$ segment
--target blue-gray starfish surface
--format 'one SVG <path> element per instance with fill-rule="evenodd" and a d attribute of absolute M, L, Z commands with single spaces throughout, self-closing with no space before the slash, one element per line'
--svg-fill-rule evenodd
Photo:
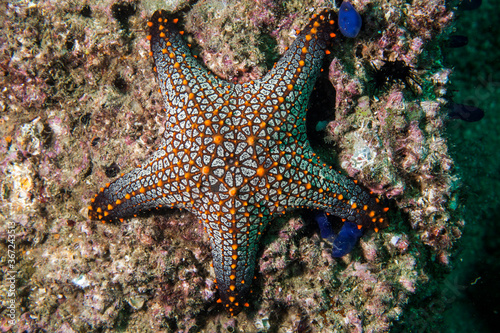
<path fill-rule="evenodd" d="M 220 299 L 229 313 L 235 314 L 247 305 L 247 298 L 253 278 L 257 252 L 262 231 L 274 217 L 294 208 L 306 207 L 323 210 L 364 227 L 380 228 L 386 226 L 385 209 L 379 205 L 378 200 L 351 179 L 326 166 L 316 155 L 307 140 L 305 114 L 310 94 L 319 72 L 328 42 L 337 35 L 336 15 L 329 10 L 314 16 L 283 56 L 263 78 L 244 84 L 233 84 L 211 74 L 192 56 L 189 48 L 176 27 L 177 20 L 166 12 L 157 10 L 149 23 L 151 50 L 167 116 L 166 127 L 162 144 L 145 163 L 102 188 L 92 201 L 88 217 L 105 221 L 127 218 L 140 212 L 165 207 L 174 207 L 190 211 L 199 218 L 209 236 Z"/>

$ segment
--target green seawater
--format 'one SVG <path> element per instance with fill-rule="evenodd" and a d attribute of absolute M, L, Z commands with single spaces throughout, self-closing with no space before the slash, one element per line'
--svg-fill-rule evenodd
<path fill-rule="evenodd" d="M 442 273 L 443 280 L 429 283 L 430 288 L 412 299 L 406 311 L 405 318 L 413 315 L 421 320 L 394 327 L 393 331 L 432 332 L 496 332 L 500 321 L 500 137 L 500 39 L 498 35 L 499 28 L 500 6 L 497 0 L 484 1 L 479 9 L 472 11 L 458 11 L 455 24 L 456 34 L 468 36 L 469 43 L 465 47 L 445 50 L 445 59 L 444 66 L 454 68 L 448 95 L 453 102 L 479 107 L 486 113 L 482 120 L 472 123 L 459 120 L 451 120 L 447 126 L 447 134 L 451 155 L 455 162 L 455 169 L 461 178 L 462 185 L 458 202 L 452 203 L 458 210 L 466 222 L 461 240 L 457 244 L 450 271 Z"/>

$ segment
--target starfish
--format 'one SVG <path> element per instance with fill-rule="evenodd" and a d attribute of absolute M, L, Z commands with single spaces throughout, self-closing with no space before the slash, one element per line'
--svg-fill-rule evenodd
<path fill-rule="evenodd" d="M 336 15 L 329 10 L 313 17 L 283 56 L 264 77 L 246 84 L 234 84 L 209 73 L 192 55 L 176 26 L 178 20 L 165 11 L 156 11 L 148 24 L 150 31 L 151 52 L 167 116 L 162 144 L 145 163 L 100 189 L 89 207 L 89 218 L 105 221 L 122 220 L 148 210 L 174 207 L 190 211 L 202 222 L 210 241 L 220 301 L 232 316 L 248 305 L 247 298 L 254 275 L 254 270 L 260 238 L 267 224 L 274 218 L 291 209 L 304 207 L 322 210 L 363 227 L 380 228 L 386 226 L 385 209 L 380 206 L 378 200 L 360 186 L 357 181 L 344 176 L 322 162 L 312 149 L 307 139 L 305 117 L 309 96 L 319 72 L 327 45 L 337 34 Z"/>

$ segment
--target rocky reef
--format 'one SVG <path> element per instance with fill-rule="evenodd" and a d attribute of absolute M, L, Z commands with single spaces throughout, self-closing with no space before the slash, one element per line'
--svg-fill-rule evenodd
<path fill-rule="evenodd" d="M 348 256 L 332 259 L 330 243 L 323 241 L 309 211 L 295 211 L 274 220 L 264 236 L 249 309 L 232 318 L 218 305 L 208 238 L 190 213 L 173 210 L 164 214 L 126 220 L 121 224 L 103 224 L 87 219 L 87 206 L 96 188 L 135 166 L 160 142 L 163 131 L 163 102 L 154 78 L 145 24 L 155 8 L 178 11 L 188 39 L 199 52 L 199 57 L 212 72 L 227 80 L 240 83 L 260 77 L 272 66 L 312 15 L 324 8 L 339 8 L 340 1 L 283 1 L 261 0 L 233 1 L 134 1 L 98 0 L 85 2 L 44 0 L 37 3 L 28 1 L 0 4 L 3 22 L 0 38 L 0 217 L 7 222 L 0 225 L 1 252 L 0 331 L 40 332 L 387 332 L 398 321 L 405 320 L 405 304 L 450 269 L 455 242 L 461 237 L 463 222 L 459 197 L 460 180 L 450 156 L 446 137 L 448 92 L 451 69 L 443 66 L 443 40 L 451 31 L 457 2 L 440 0 L 392 1 L 350 1 L 364 22 L 357 38 L 338 38 L 325 65 L 324 80 L 334 88 L 330 110 L 308 110 L 332 114 L 323 126 L 315 126 L 318 154 L 375 193 L 390 200 L 389 228 L 378 232 L 368 231 Z M 400 66 L 406 75 L 394 76 L 390 66 Z M 12 259 L 9 251 L 15 245 Z"/>

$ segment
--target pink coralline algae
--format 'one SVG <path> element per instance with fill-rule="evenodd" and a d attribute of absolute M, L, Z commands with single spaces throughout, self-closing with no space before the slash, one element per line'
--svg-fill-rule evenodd
<path fill-rule="evenodd" d="M 112 182 L 105 169 L 115 163 L 125 174 L 161 141 L 165 119 L 162 99 L 155 82 L 144 25 L 159 4 L 147 2 L 107 0 L 76 5 L 72 0 L 1 3 L 4 21 L 0 43 L 0 216 L 8 222 L 0 225 L 1 251 L 6 254 L 9 230 L 14 230 L 16 246 L 16 323 L 9 324 L 6 309 L 9 289 L 5 280 L 8 264 L 2 261 L 0 331 L 96 332 L 121 330 L 127 332 L 214 332 L 219 331 L 386 332 L 404 316 L 410 297 L 426 289 L 426 284 L 439 278 L 435 272 L 450 266 L 455 242 L 460 238 L 464 221 L 460 218 L 459 178 L 455 173 L 443 130 L 449 119 L 446 96 L 452 70 L 436 65 L 443 56 L 439 47 L 427 47 L 440 34 L 446 34 L 454 13 L 444 0 L 406 2 L 354 0 L 350 2 L 363 18 L 363 28 L 357 38 L 340 40 L 331 47 L 324 73 L 336 90 L 334 119 L 326 126 L 325 139 L 320 145 L 321 155 L 376 194 L 390 198 L 389 227 L 380 232 L 367 231 L 352 252 L 337 260 L 331 257 L 332 246 L 321 238 L 309 211 L 290 213 L 276 220 L 264 233 L 248 310 L 230 319 L 218 305 L 208 236 L 190 213 L 175 210 L 118 224 L 88 221 L 86 201 L 102 183 Z M 199 1 L 190 8 L 188 1 L 168 1 L 169 8 L 184 9 L 185 37 L 199 46 L 200 58 L 212 72 L 234 82 L 250 82 L 265 73 L 293 41 L 310 16 L 333 4 L 320 0 L 283 2 L 267 1 L 206 1 Z M 396 80 L 379 89 L 373 89 L 371 71 L 389 61 L 401 61 L 412 69 L 420 86 L 411 87 Z M 117 3 L 134 4 L 135 12 L 126 18 L 126 29 L 113 17 L 112 6 Z M 336 233 L 343 222 L 333 221 Z"/>

